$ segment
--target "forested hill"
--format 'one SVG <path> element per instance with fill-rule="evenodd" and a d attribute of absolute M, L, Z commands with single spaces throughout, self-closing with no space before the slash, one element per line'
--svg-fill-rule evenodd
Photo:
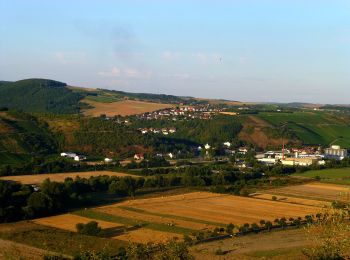
<path fill-rule="evenodd" d="M 80 93 L 76 93 L 69 89 L 65 83 L 44 79 L 27 79 L 14 82 L 2 82 L 0 85 L 0 107 L 5 107 L 17 109 L 21 109 L 28 112 L 47 112 L 64 114 L 62 113 L 75 113 L 79 112 L 80 100 L 85 96 Z"/>

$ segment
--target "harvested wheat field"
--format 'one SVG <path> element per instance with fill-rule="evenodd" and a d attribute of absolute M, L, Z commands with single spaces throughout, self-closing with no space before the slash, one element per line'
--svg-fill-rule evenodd
<path fill-rule="evenodd" d="M 99 116 L 102 114 L 109 116 L 121 115 L 122 116 L 141 114 L 146 112 L 150 112 L 162 109 L 173 107 L 174 105 L 171 104 L 157 103 L 141 101 L 131 100 L 125 100 L 116 102 L 106 103 L 99 102 L 93 101 L 87 99 L 83 101 L 88 104 L 94 108 L 84 110 L 84 114 L 88 116 Z"/>
<path fill-rule="evenodd" d="M 176 216 L 168 216 L 165 214 L 157 214 L 157 211 L 154 213 L 151 211 L 140 210 L 139 208 L 135 207 L 125 207 L 116 203 L 114 207 L 113 205 L 101 207 L 96 210 L 112 215 L 120 216 L 126 218 L 137 220 L 141 222 L 144 221 L 154 223 L 158 223 L 167 225 L 169 224 L 186 228 L 200 230 L 213 229 L 217 226 L 213 224 L 212 225 L 204 223 L 197 222 L 194 219 L 193 221 L 176 218 Z M 123 204 L 125 203 L 120 203 Z"/>
<path fill-rule="evenodd" d="M 228 224 L 229 223 L 240 224 L 258 222 L 262 219 L 269 220 L 273 220 L 280 217 L 295 217 L 304 216 L 308 214 L 316 214 L 322 210 L 320 207 L 294 204 L 243 197 L 205 192 L 195 192 L 187 194 L 136 200 L 132 200 L 98 208 L 96 209 L 104 212 L 117 215 L 122 214 L 126 217 L 132 217 L 131 213 L 123 213 L 120 208 L 124 207 L 138 211 L 138 218 L 142 216 L 144 220 L 151 219 L 156 222 L 160 221 L 153 216 L 162 216 L 164 220 L 172 219 L 176 225 L 185 227 L 190 222 L 202 224 L 207 222 L 214 223 Z M 193 229 L 200 227 L 200 226 L 191 225 Z"/>
<path fill-rule="evenodd" d="M 277 202 L 288 203 L 304 205 L 321 207 L 325 207 L 330 206 L 330 202 L 323 201 L 317 200 L 308 199 L 292 197 L 279 195 L 277 194 L 257 193 L 251 196 L 254 198 L 268 200 L 273 200 L 272 197 L 275 196 L 276 196 L 276 200 Z"/>
<path fill-rule="evenodd" d="M 327 201 L 342 200 L 350 200 L 350 186 L 338 185 L 333 184 L 317 183 L 310 183 L 308 184 L 291 186 L 269 190 L 270 193 L 278 195 L 290 196 L 310 199 L 323 200 Z"/>
<path fill-rule="evenodd" d="M 86 172 L 80 172 L 60 173 L 42 174 L 28 175 L 10 176 L 0 177 L 0 180 L 10 180 L 20 182 L 23 184 L 38 184 L 42 183 L 45 179 L 49 178 L 52 181 L 63 182 L 65 179 L 69 177 L 74 179 L 74 178 L 78 176 L 82 178 L 88 178 L 92 176 L 99 176 L 104 175 L 120 177 L 124 177 L 128 176 L 138 178 L 138 176 L 125 173 L 106 171 L 90 171 Z"/>
<path fill-rule="evenodd" d="M 54 216 L 41 218 L 33 220 L 34 223 L 42 225 L 66 230 L 76 232 L 76 224 L 81 223 L 85 224 L 93 220 L 91 220 L 91 219 L 71 214 L 62 214 L 64 215 L 60 215 Z M 108 222 L 100 220 L 95 220 L 102 229 L 109 228 L 122 227 L 125 225 L 116 223 Z"/>
<path fill-rule="evenodd" d="M 129 232 L 122 235 L 116 236 L 115 239 L 121 240 L 123 241 L 139 243 L 143 243 L 145 244 L 150 242 L 157 243 L 163 243 L 173 239 L 179 239 L 183 236 L 172 233 L 162 231 L 158 231 L 144 228 L 141 228 L 136 230 L 130 231 Z"/>

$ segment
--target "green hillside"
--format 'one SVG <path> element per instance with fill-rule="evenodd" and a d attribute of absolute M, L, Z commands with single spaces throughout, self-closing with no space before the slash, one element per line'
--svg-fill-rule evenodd
<path fill-rule="evenodd" d="M 0 84 L 0 107 L 5 107 L 19 109 L 29 112 L 36 112 L 67 113 L 75 113 L 79 112 L 80 100 L 85 96 L 81 94 L 74 92 L 68 88 L 66 84 L 61 82 L 44 79 L 27 79 L 14 82 L 5 82 L 4 84 Z"/>
<path fill-rule="evenodd" d="M 299 111 L 291 113 L 262 112 L 257 115 L 256 116 L 277 127 L 286 124 L 289 129 L 294 132 L 299 139 L 303 141 L 304 144 L 317 145 L 328 145 L 331 143 L 340 145 L 346 147 L 350 147 L 350 119 L 343 115 L 331 113 L 323 111 Z"/>
<path fill-rule="evenodd" d="M 56 143 L 52 134 L 48 129 L 47 125 L 39 122 L 36 118 L 27 114 L 13 111 L 6 112 L 2 111 L 0 114 L 0 164 L 15 164 L 23 161 L 27 161 L 34 156 L 45 155 L 54 152 L 56 149 Z"/>
<path fill-rule="evenodd" d="M 318 178 L 323 182 L 335 183 L 340 184 L 346 184 L 346 185 L 350 184 L 350 168 L 341 168 L 337 169 L 333 169 L 313 170 L 302 173 L 296 173 L 292 175 L 295 176 L 300 176 L 304 177 L 313 178 L 317 177 Z"/>

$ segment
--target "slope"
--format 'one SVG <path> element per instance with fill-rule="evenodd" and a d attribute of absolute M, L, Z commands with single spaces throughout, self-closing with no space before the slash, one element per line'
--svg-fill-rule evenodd
<path fill-rule="evenodd" d="M 71 91 L 73 90 L 68 89 L 66 84 L 61 82 L 44 79 L 27 79 L 14 82 L 7 82 L 0 85 L 0 107 L 5 107 L 23 110 L 29 112 L 47 112 L 64 114 L 62 113 L 75 113 L 79 112 L 80 105 L 80 101 L 85 95 Z"/>

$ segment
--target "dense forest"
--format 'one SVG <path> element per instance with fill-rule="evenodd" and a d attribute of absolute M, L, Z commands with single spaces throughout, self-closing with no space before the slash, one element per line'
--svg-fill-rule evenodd
<path fill-rule="evenodd" d="M 84 96 L 82 94 L 74 92 L 68 88 L 66 84 L 61 82 L 44 79 L 28 79 L 14 82 L 7 82 L 0 85 L 0 107 L 5 107 L 19 109 L 30 112 L 47 112 L 63 114 L 66 113 L 79 113 L 80 101 Z"/>
<path fill-rule="evenodd" d="M 145 149 L 151 149 L 153 144 L 155 143 L 155 138 L 143 136 L 140 132 L 129 127 L 118 123 L 114 121 L 97 118 L 87 118 L 80 121 L 80 129 L 75 132 L 75 144 L 80 147 L 80 151 L 90 154 L 96 155 L 107 156 L 125 155 L 125 153 L 133 156 L 135 152 L 139 152 Z"/>
<path fill-rule="evenodd" d="M 214 144 L 220 144 L 227 141 L 231 141 L 236 140 L 239 133 L 242 127 L 241 123 L 234 117 L 230 116 L 219 115 L 210 120 L 199 120 L 201 119 L 179 121 L 159 120 L 135 121 L 132 127 L 139 128 L 147 127 L 160 128 L 165 128 L 176 127 L 176 133 L 172 134 L 169 138 L 183 139 L 194 142 L 198 144 L 203 144 L 207 143 Z"/>

